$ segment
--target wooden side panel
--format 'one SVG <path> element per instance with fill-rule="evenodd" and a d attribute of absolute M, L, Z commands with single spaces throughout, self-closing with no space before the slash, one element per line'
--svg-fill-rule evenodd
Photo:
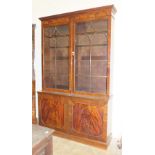
<path fill-rule="evenodd" d="M 35 97 L 33 94 L 32 99 L 32 123 L 35 124 L 37 123 L 36 114 L 36 109 L 35 102 L 36 104 Z"/>
<path fill-rule="evenodd" d="M 64 126 L 64 103 L 62 101 L 61 97 L 59 96 L 40 95 L 39 96 L 39 122 L 40 124 L 48 127 L 62 129 Z"/>
<path fill-rule="evenodd" d="M 35 26 L 33 23 L 32 28 L 32 122 L 33 124 L 37 123 L 36 114 L 36 104 L 35 106 L 36 102 L 35 97 L 36 97 L 35 92 L 36 94 L 35 85 L 35 75 L 34 64 L 35 50 Z"/>

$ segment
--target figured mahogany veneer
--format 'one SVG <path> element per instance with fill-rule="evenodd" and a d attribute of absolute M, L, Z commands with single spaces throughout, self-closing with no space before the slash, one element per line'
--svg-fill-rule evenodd
<path fill-rule="evenodd" d="M 116 11 L 113 5 L 79 11 L 57 15 L 40 18 L 42 25 L 42 91 L 38 92 L 39 112 L 39 124 L 48 127 L 56 129 L 55 135 L 74 140 L 84 143 L 103 148 L 107 148 L 110 141 L 111 133 L 111 101 L 110 84 L 111 76 L 110 72 L 111 58 L 110 59 L 111 53 L 112 27 L 113 15 Z"/>
<path fill-rule="evenodd" d="M 78 133 L 80 133 L 84 135 L 92 136 L 97 137 L 101 137 L 101 136 L 103 132 L 103 124 L 102 120 L 103 116 L 103 110 L 98 106 L 88 105 L 84 103 L 75 103 L 73 106 L 73 130 Z"/>
<path fill-rule="evenodd" d="M 53 127 L 58 128 L 63 128 L 64 124 L 64 104 L 62 100 L 60 99 L 63 97 L 59 96 L 52 96 L 46 95 L 48 96 L 41 97 L 39 98 L 40 114 L 40 121 L 42 124 L 43 125 L 48 125 L 48 127 L 55 128 Z"/>

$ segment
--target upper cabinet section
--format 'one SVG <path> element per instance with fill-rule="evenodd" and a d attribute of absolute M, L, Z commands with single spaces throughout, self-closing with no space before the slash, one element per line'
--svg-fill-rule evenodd
<path fill-rule="evenodd" d="M 57 15 L 47 17 L 39 18 L 42 22 L 42 78 L 43 90 L 46 91 L 65 92 L 74 94 L 97 95 L 108 95 L 110 91 L 110 63 L 111 41 L 111 22 L 113 15 L 116 11 L 112 4 L 111 6 L 107 6 L 91 9 L 79 11 Z"/>

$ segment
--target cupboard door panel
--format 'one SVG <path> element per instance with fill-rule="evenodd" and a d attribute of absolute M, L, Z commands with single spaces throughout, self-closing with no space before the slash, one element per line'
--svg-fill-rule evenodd
<path fill-rule="evenodd" d="M 91 138 L 96 139 L 102 139 L 103 129 L 103 109 L 99 106 L 93 105 L 89 105 L 83 102 L 83 103 L 76 102 L 73 106 L 73 116 L 72 129 L 74 133 L 82 135 Z"/>
<path fill-rule="evenodd" d="M 41 96 L 43 97 L 39 97 L 39 103 L 40 115 L 39 113 L 40 119 L 40 123 L 43 125 L 54 128 L 61 128 L 59 129 L 63 128 L 64 124 L 64 105 L 61 100 L 61 97 L 57 96 Z"/>

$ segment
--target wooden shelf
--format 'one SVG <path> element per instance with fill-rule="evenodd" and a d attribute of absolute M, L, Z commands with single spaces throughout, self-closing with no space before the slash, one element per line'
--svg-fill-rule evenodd
<path fill-rule="evenodd" d="M 77 74 L 79 75 L 75 75 L 75 77 L 81 77 L 79 76 L 83 77 L 87 77 L 98 78 L 107 78 L 109 76 L 101 76 L 93 75 L 89 75 L 85 74 L 87 75 L 83 74 Z"/>
<path fill-rule="evenodd" d="M 61 56 L 57 57 L 56 58 L 57 61 L 62 60 L 68 60 L 70 58 L 68 57 L 59 57 Z"/>
<path fill-rule="evenodd" d="M 81 33 L 79 32 L 75 34 L 77 35 L 81 35 L 94 34 L 107 33 L 109 32 L 107 31 L 99 31 L 97 32 L 93 31 L 95 32 L 89 32 Z"/>
<path fill-rule="evenodd" d="M 91 60 L 94 61 L 92 60 L 96 61 L 95 60 L 107 61 L 109 60 L 105 60 L 105 56 L 91 56 Z M 90 56 L 81 56 L 81 60 L 90 60 Z"/>
<path fill-rule="evenodd" d="M 90 45 L 74 45 L 78 48 L 79 47 L 85 47 L 98 46 L 108 46 L 108 44 L 94 44 Z"/>
<path fill-rule="evenodd" d="M 66 34 L 62 35 L 57 35 L 49 36 L 45 36 L 43 37 L 48 38 L 51 39 L 49 38 L 61 37 L 68 37 L 69 35 L 70 34 Z"/>
<path fill-rule="evenodd" d="M 57 47 L 51 46 L 48 48 L 55 48 L 53 49 L 64 48 L 69 48 L 69 46 L 61 46 L 63 47 L 59 46 L 55 46 Z"/>

